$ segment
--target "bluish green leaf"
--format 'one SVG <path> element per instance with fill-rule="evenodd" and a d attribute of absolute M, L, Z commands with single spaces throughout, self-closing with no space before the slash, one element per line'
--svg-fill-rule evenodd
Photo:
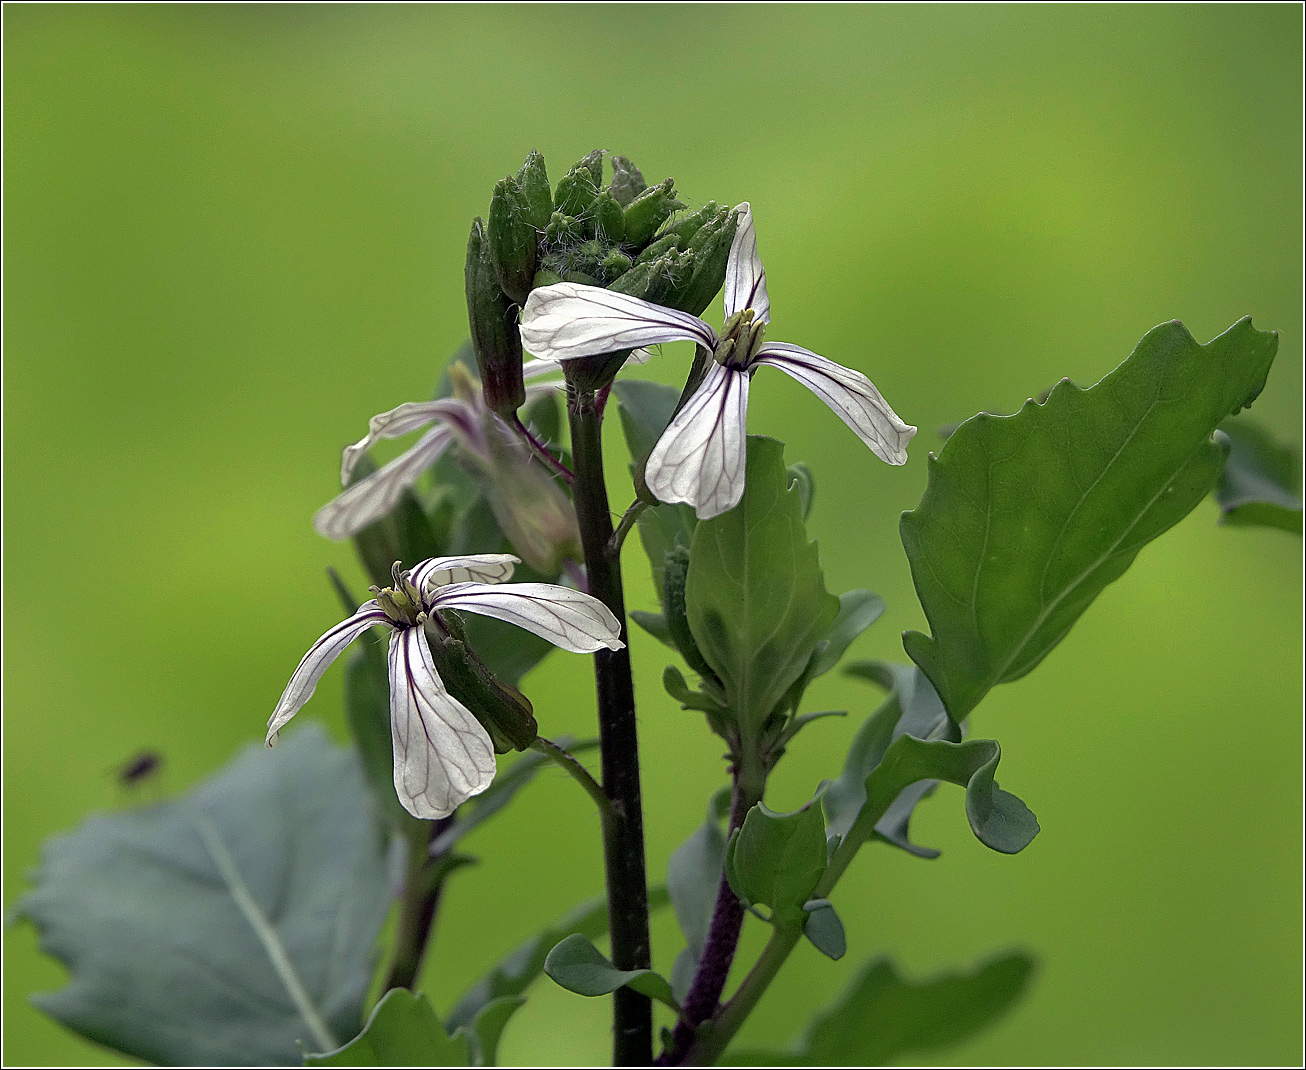
<path fill-rule="evenodd" d="M 554 925 L 529 938 L 496 965 L 466 993 L 449 1014 L 447 1022 L 450 1029 L 457 1029 L 473 1021 L 479 1012 L 493 1000 L 522 994 L 542 972 L 547 955 L 554 946 L 569 935 L 579 934 L 591 939 L 604 935 L 609 927 L 606 900 L 597 898 L 580 905 Z M 668 904 L 669 898 L 665 887 L 649 887 L 649 911 L 659 910 Z"/>
<path fill-rule="evenodd" d="M 664 614 L 635 610 L 629 612 L 630 618 L 640 627 L 659 641 L 671 649 L 676 650 L 666 619 Z"/>
<path fill-rule="evenodd" d="M 824 900 L 820 905 L 807 911 L 803 927 L 804 934 L 815 947 L 830 958 L 836 960 L 842 958 L 847 949 L 845 930 L 833 906 Z"/>
<path fill-rule="evenodd" d="M 770 906 L 777 921 L 784 924 L 801 923 L 804 905 L 812 896 L 826 869 L 827 859 L 825 824 L 820 806 L 812 803 L 793 813 L 774 812 L 759 802 L 749 810 L 741 827 L 730 839 L 726 855 L 726 870 L 732 888 L 744 904 Z"/>
<path fill-rule="evenodd" d="M 729 1065 L 874 1066 L 907 1059 L 915 1054 L 936 1051 L 965 1041 L 993 1024 L 1023 996 L 1034 971 L 1033 959 L 1019 952 L 997 956 L 970 972 L 943 974 L 918 982 L 903 979 L 888 959 L 870 961 L 832 1007 L 816 1016 L 806 1035 L 787 1053 L 728 1051 L 722 1063 Z"/>
<path fill-rule="evenodd" d="M 816 488 L 815 479 L 809 467 L 804 462 L 797 462 L 787 467 L 791 485 L 796 487 L 799 491 L 802 517 L 805 523 L 809 516 L 814 502 L 814 497 Z"/>
<path fill-rule="evenodd" d="M 1262 388 L 1277 347 L 1277 334 L 1257 332 L 1245 318 L 1207 345 L 1199 345 L 1177 321 L 1150 330 L 1127 360 L 1087 391 L 1064 379 L 1041 405 L 1031 400 L 1014 417 L 976 416 L 962 424 L 929 465 L 929 482 L 920 506 L 903 516 L 900 528 L 916 587 L 933 635 L 908 632 L 903 639 L 908 654 L 928 675 L 954 719 L 961 721 L 992 686 L 1026 675 L 1049 653 L 1103 588 L 1126 571 L 1142 547 L 1181 520 L 1214 486 L 1224 465 L 1228 444 L 1211 438 L 1222 419 L 1253 401 Z"/>
<path fill-rule="evenodd" d="M 461 1035 L 451 1037 L 442 1026 L 425 995 L 396 987 L 387 992 L 378 1003 L 363 1030 L 348 1043 L 330 1052 L 304 1055 L 304 1066 L 387 1067 L 472 1066 L 469 1040 Z"/>
<path fill-rule="evenodd" d="M 374 819 L 357 754 L 332 745 L 318 726 L 308 724 L 289 734 L 275 750 L 252 746 L 185 797 L 142 809 L 95 818 L 46 844 L 33 890 L 17 903 L 16 914 L 35 923 L 43 949 L 67 965 L 72 978 L 63 990 L 33 997 L 38 1007 L 82 1036 L 135 1057 L 163 1065 L 299 1065 L 298 1040 L 321 1050 L 356 1034 L 375 959 L 374 944 L 391 902 L 391 881 L 383 836 Z"/>
<path fill-rule="evenodd" d="M 496 1066 L 498 1046 L 507 1023 L 515 1012 L 527 1002 L 522 996 L 495 998 L 481 1008 L 474 1018 L 471 1028 L 464 1027 L 458 1030 L 458 1035 L 467 1035 L 472 1051 L 472 1063 L 476 1066 Z"/>
<path fill-rule="evenodd" d="M 549 952 L 543 971 L 560 986 L 575 993 L 589 997 L 606 995 L 622 987 L 628 987 L 663 1003 L 675 1010 L 679 1009 L 667 981 L 651 969 L 619 970 L 585 937 L 577 933 L 564 939 Z"/>
<path fill-rule="evenodd" d="M 848 665 L 847 674 L 872 681 L 890 692 L 882 706 L 863 723 L 849 749 L 841 776 L 829 785 L 822 797 L 828 820 L 828 834 L 844 837 L 866 804 L 866 779 L 879 764 L 892 741 L 905 734 L 924 740 L 939 739 L 960 742 L 961 729 L 949 718 L 931 684 L 916 666 L 867 661 Z M 938 851 L 911 843 L 908 833 L 910 819 L 916 804 L 933 791 L 936 781 L 927 780 L 906 786 L 875 825 L 875 836 L 923 858 L 937 857 Z"/>
<path fill-rule="evenodd" d="M 824 674 L 834 668 L 846 652 L 851 643 L 876 621 L 885 611 L 885 603 L 881 597 L 866 590 L 851 590 L 839 596 L 839 610 L 829 630 L 815 651 L 810 676 L 814 678 Z"/>
<path fill-rule="evenodd" d="M 796 488 L 791 488 L 783 460 L 783 445 L 773 439 L 749 436 L 747 451 L 746 486 L 740 505 L 722 515 L 699 523 L 694 533 L 687 584 L 687 613 L 696 645 L 725 688 L 729 708 L 739 717 L 746 733 L 758 731 L 804 671 L 818 642 L 827 634 L 839 611 L 840 601 L 826 591 L 815 544 L 808 541 L 802 522 L 800 497 Z"/>
<path fill-rule="evenodd" d="M 1221 521 L 1229 525 L 1275 527 L 1302 535 L 1301 461 L 1299 451 L 1288 445 L 1276 442 L 1267 430 L 1246 417 L 1222 422 L 1219 429 L 1230 439 L 1230 453 L 1214 494 L 1222 512 Z"/>
<path fill-rule="evenodd" d="M 685 842 L 675 850 L 668 861 L 667 888 L 677 920 L 695 961 L 700 956 L 706 941 L 721 879 L 726 849 L 726 840 L 721 824 L 730 807 L 730 789 L 724 786 L 714 794 L 708 804 L 706 819 Z"/>

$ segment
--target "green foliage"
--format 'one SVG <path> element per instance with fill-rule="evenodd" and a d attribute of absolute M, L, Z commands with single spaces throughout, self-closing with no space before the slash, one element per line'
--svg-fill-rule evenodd
<path fill-rule="evenodd" d="M 1274 527 L 1302 535 L 1301 462 L 1299 452 L 1290 445 L 1278 443 L 1265 428 L 1246 417 L 1222 422 L 1219 429 L 1231 440 L 1229 456 L 1215 491 L 1216 500 L 1221 510 L 1221 523 L 1239 526 L 1259 526 Z"/>
<path fill-rule="evenodd" d="M 957 1044 L 990 1026 L 1022 997 L 1035 970 L 1032 958 L 1018 952 L 997 956 L 968 973 L 943 974 L 917 983 L 902 978 L 888 959 L 871 960 L 832 1007 L 815 1017 L 805 1036 L 798 1041 L 791 1052 L 726 1052 L 725 1065 L 760 1065 L 866 1066 L 885 1064 Z"/>
<path fill-rule="evenodd" d="M 575 934 L 564 939 L 549 952 L 544 965 L 544 972 L 563 988 L 584 996 L 597 996 L 606 995 L 624 986 L 660 1001 L 675 1010 L 679 1009 L 668 982 L 651 969 L 631 970 L 619 970 L 583 935 Z"/>
<path fill-rule="evenodd" d="M 930 678 L 954 720 L 963 718 L 995 684 L 1015 680 L 1034 668 L 1063 637 L 1100 591 L 1124 572 L 1142 547 L 1183 518 L 1213 488 L 1224 464 L 1228 445 L 1211 438 L 1222 419 L 1252 402 L 1262 389 L 1277 347 L 1277 334 L 1257 332 L 1246 318 L 1206 345 L 1199 345 L 1178 321 L 1153 328 L 1124 363 L 1089 390 L 1063 379 L 1042 405 L 1030 400 L 1014 417 L 977 415 L 960 426 L 929 466 L 929 484 L 919 507 L 901 517 L 901 535 L 933 637 L 910 631 L 903 637 L 906 651 Z"/>
<path fill-rule="evenodd" d="M 33 997 L 37 1006 L 72 1030 L 130 1056 L 165 1065 L 296 1065 L 300 1060 L 297 1040 L 319 1048 L 356 1034 L 374 961 L 374 944 L 392 899 L 384 839 L 375 823 L 357 756 L 330 743 L 321 729 L 310 724 L 288 735 L 274 751 L 253 746 L 186 796 L 148 808 L 90 819 L 75 831 L 48 841 L 33 889 L 15 908 L 36 925 L 43 949 L 67 965 L 72 979 L 60 992 Z"/>
<path fill-rule="evenodd" d="M 303 1061 L 305 1066 L 384 1066 L 411 1067 L 472 1065 L 470 1045 L 466 1036 L 461 1033 L 451 1037 L 440 1023 L 425 995 L 397 987 L 386 993 L 378 1003 L 363 1030 L 351 1041 L 331 1052 L 305 1055 Z"/>
<path fill-rule="evenodd" d="M 693 536 L 687 586 L 687 616 L 696 645 L 724 687 L 729 707 L 734 711 L 746 736 L 759 732 L 806 667 L 818 642 L 827 634 L 840 609 L 840 601 L 825 590 L 815 544 L 808 541 L 802 521 L 800 493 L 791 485 L 783 460 L 783 445 L 773 439 L 749 436 L 745 492 L 738 507 L 697 525 Z"/>
<path fill-rule="evenodd" d="M 829 958 L 836 960 L 841 959 L 847 950 L 846 934 L 842 923 L 833 906 L 826 901 L 820 900 L 817 905 L 808 905 L 803 928 L 803 933 L 814 946 Z"/>
<path fill-rule="evenodd" d="M 750 809 L 741 827 L 732 837 L 727 847 L 725 869 L 732 888 L 744 905 L 769 905 L 776 923 L 787 925 L 803 922 L 803 909 L 820 882 L 827 865 L 826 834 L 821 808 L 813 802 L 792 813 L 776 813 L 760 803 Z"/>
<path fill-rule="evenodd" d="M 671 980 L 673 991 L 680 1000 L 686 992 L 706 942 L 723 871 L 726 847 L 722 824 L 730 805 L 730 788 L 724 787 L 714 793 L 708 804 L 706 820 L 673 853 L 668 861 L 666 885 L 678 923 L 687 943 L 673 967 Z"/>
<path fill-rule="evenodd" d="M 879 619 L 885 610 L 885 603 L 877 594 L 863 590 L 852 590 L 839 596 L 839 610 L 827 633 L 814 650 L 810 677 L 815 678 L 828 672 L 836 666 L 854 640 Z"/>
<path fill-rule="evenodd" d="M 554 925 L 528 939 L 497 964 L 463 996 L 450 1013 L 447 1021 L 450 1029 L 456 1029 L 474 1020 L 485 1006 L 496 999 L 520 995 L 541 973 L 550 950 L 568 935 L 579 934 L 591 940 L 607 933 L 608 917 L 606 900 L 597 898 L 580 905 Z M 669 901 L 666 889 L 652 886 L 649 890 L 649 911 L 661 910 Z"/>

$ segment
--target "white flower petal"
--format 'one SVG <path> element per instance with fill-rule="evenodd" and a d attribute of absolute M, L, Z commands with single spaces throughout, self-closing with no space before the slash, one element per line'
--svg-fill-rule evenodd
<path fill-rule="evenodd" d="M 893 465 L 906 464 L 906 445 L 917 429 L 901 420 L 866 376 L 795 345 L 766 342 L 751 363 L 776 367 L 809 388 L 839 416 L 878 457 Z"/>
<path fill-rule="evenodd" d="M 537 357 L 549 360 L 565 360 L 687 339 L 714 349 L 716 336 L 708 325 L 696 317 L 627 295 L 593 286 L 565 282 L 535 289 L 530 293 L 522 315 L 520 331 L 524 347 Z"/>
<path fill-rule="evenodd" d="M 727 264 L 724 287 L 724 311 L 727 319 L 737 312 L 753 308 L 756 321 L 769 322 L 770 303 L 765 280 L 765 272 L 757 250 L 755 229 L 749 202 L 741 202 L 735 209 L 740 213 Z"/>
<path fill-rule="evenodd" d="M 746 413 L 749 385 L 748 373 L 713 363 L 702 384 L 668 426 L 649 456 L 645 471 L 646 486 L 662 502 L 684 502 L 694 506 L 700 519 L 708 519 L 732 509 L 741 499 L 744 487 L 746 448 Z"/>
<path fill-rule="evenodd" d="M 430 601 L 431 609 L 459 609 L 507 621 L 544 638 L 560 648 L 579 653 L 589 653 L 604 648 L 617 651 L 624 645 L 619 638 L 621 626 L 613 614 L 598 599 L 570 588 L 544 583 L 521 583 L 498 587 L 475 583 L 460 583 L 438 589 Z"/>
<path fill-rule="evenodd" d="M 422 592 L 449 584 L 473 581 L 485 583 L 499 583 L 509 579 L 519 558 L 510 554 L 482 554 L 456 557 L 431 558 L 423 561 L 410 570 L 410 581 Z"/>
<path fill-rule="evenodd" d="M 492 782 L 496 769 L 494 749 L 487 731 L 462 704 L 448 693 L 437 674 L 421 627 L 404 628 L 391 635 L 388 658 L 391 693 L 391 720 L 395 789 L 402 806 L 419 819 L 437 819 L 449 816 L 463 801 L 484 791 Z"/>
<path fill-rule="evenodd" d="M 465 408 L 464 403 L 451 399 L 439 399 L 428 402 L 409 402 L 374 417 L 369 422 L 369 433 L 355 444 L 345 448 L 342 455 L 341 476 L 341 486 L 348 485 L 354 469 L 362 455 L 377 441 L 396 438 L 416 430 L 434 421 L 460 415 L 460 410 Z"/>
<path fill-rule="evenodd" d="M 275 743 L 279 731 L 311 697 L 319 680 L 331 664 L 352 641 L 373 625 L 387 623 L 388 619 L 375 600 L 370 600 L 359 607 L 354 615 L 335 626 L 318 639 L 303 658 L 292 676 L 268 722 L 266 741 L 269 746 Z"/>
<path fill-rule="evenodd" d="M 435 463 L 453 439 L 453 433 L 444 425 L 431 430 L 409 449 L 364 479 L 349 487 L 317 512 L 314 518 L 314 527 L 320 534 L 335 540 L 347 539 L 389 511 L 399 499 L 405 489 L 413 485 L 425 470 Z"/>

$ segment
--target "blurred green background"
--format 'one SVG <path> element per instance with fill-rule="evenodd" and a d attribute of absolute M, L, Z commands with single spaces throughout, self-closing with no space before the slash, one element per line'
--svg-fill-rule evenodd
<path fill-rule="evenodd" d="M 851 653 L 904 660 L 898 633 L 924 624 L 897 536 L 897 515 L 919 499 L 936 427 L 984 409 L 1007 413 L 1063 375 L 1087 385 L 1109 371 L 1156 322 L 1179 317 L 1204 342 L 1245 314 L 1283 333 L 1279 359 L 1255 414 L 1285 439 L 1301 441 L 1300 9 L 1296 5 L 1079 7 L 91 7 L 5 7 L 4 905 L 20 896 L 42 840 L 99 809 L 130 805 L 112 771 L 143 746 L 165 754 L 164 791 L 181 791 L 253 740 L 306 646 L 339 615 L 322 569 L 332 563 L 363 585 L 349 549 L 317 538 L 308 520 L 337 489 L 338 452 L 379 411 L 428 395 L 446 356 L 464 338 L 463 252 L 471 216 L 485 212 L 493 182 L 539 147 L 556 177 L 594 146 L 629 154 L 653 181 L 671 174 L 690 199 L 752 200 L 773 301 L 774 333 L 866 371 L 919 434 L 905 470 L 878 464 L 811 394 L 776 374 L 753 388 L 750 429 L 780 437 L 819 479 L 813 521 L 830 589 L 875 588 L 890 610 Z M 1140 557 L 1033 676 L 992 693 L 971 723 L 1004 743 L 1003 781 L 1037 812 L 1044 832 L 1021 856 L 996 856 L 972 839 L 952 787 L 918 813 L 915 838 L 945 850 L 937 862 L 869 849 L 838 889 L 853 951 L 837 964 L 801 948 L 740 1038 L 749 1047 L 785 1043 L 869 955 L 891 953 L 915 977 L 1020 945 L 1042 963 L 1030 996 L 1001 1025 L 939 1059 L 960 1064 L 1298 1063 L 1300 1052 L 1300 541 L 1278 531 L 1221 529 L 1209 501 Z M 546 777 L 471 844 L 483 864 L 454 878 L 423 982 L 441 1010 L 495 957 L 602 886 L 597 831 L 589 802 L 560 774 Z M 665 649 L 635 635 L 651 874 L 657 878 L 724 775 L 720 743 L 660 690 Z M 5 1057 L 10 1063 L 95 1064 L 114 1058 L 38 1015 L 26 998 L 64 981 L 25 924 L 4 934 Z M 506 1034 L 504 1060 L 567 1064 L 607 1058 L 607 1001 L 573 997 L 544 980 Z M 879 699 L 867 686 L 833 674 L 811 690 L 811 708 L 848 707 L 856 716 L 809 728 L 782 765 L 768 801 L 791 808 L 837 768 L 857 722 Z M 593 731 L 592 683 L 584 661 L 557 653 L 524 681 L 547 734 Z M 307 712 L 344 739 L 337 670 Z M 653 604 L 640 547 L 628 542 L 626 575 L 634 607 Z M 679 945 L 669 911 L 655 920 L 655 964 L 667 970 Z M 671 347 L 639 373 L 673 383 L 687 362 Z M 611 421 L 614 505 L 628 502 L 623 449 Z"/>

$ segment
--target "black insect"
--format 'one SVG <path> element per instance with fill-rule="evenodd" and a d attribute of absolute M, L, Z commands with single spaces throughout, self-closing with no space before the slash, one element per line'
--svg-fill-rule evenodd
<path fill-rule="evenodd" d="M 163 756 L 155 751 L 145 750 L 136 755 L 119 769 L 117 776 L 120 783 L 125 786 L 133 786 L 149 779 L 158 774 L 163 764 Z"/>

